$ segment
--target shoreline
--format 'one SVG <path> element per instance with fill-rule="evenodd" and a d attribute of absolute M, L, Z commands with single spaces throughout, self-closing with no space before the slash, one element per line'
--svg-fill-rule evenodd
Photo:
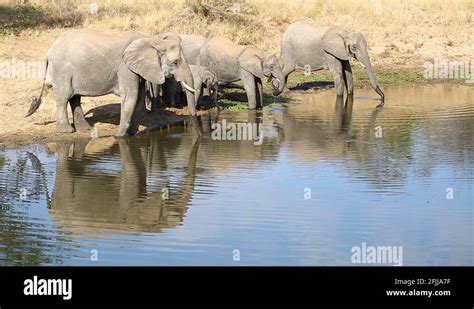
<path fill-rule="evenodd" d="M 94 98 L 84 98 L 83 108 L 89 121 L 97 127 L 96 132 L 55 133 L 55 105 L 51 89 L 49 89 L 44 97 L 45 101 L 38 111 L 27 119 L 23 112 L 28 109 L 30 100 L 22 99 L 22 104 L 15 106 L 10 104 L 0 105 L 0 149 L 10 149 L 33 144 L 40 144 L 52 142 L 63 142 L 96 137 L 113 137 L 118 127 L 118 123 L 120 108 L 119 98 L 112 95 Z M 265 102 L 263 110 L 277 106 L 286 106 L 291 103 L 291 94 L 300 94 L 317 95 L 329 91 L 334 91 L 332 82 L 320 77 L 325 74 L 318 74 L 314 76 L 301 76 L 297 74 L 290 75 L 288 86 L 296 90 L 286 90 L 279 96 L 274 98 L 271 94 L 271 87 L 268 83 L 265 88 Z M 175 108 L 159 109 L 155 115 L 147 114 L 142 122 L 138 135 L 146 134 L 170 126 L 182 126 L 187 119 L 187 107 L 181 109 Z M 473 84 L 465 83 L 459 80 L 420 80 L 412 79 L 412 71 L 403 70 L 396 73 L 392 71 L 385 72 L 386 76 L 399 76 L 405 72 L 411 72 L 406 79 L 391 84 L 382 81 L 379 85 L 383 88 L 390 87 L 444 85 L 464 85 L 471 88 Z M 241 100 L 245 98 L 245 92 L 239 88 L 226 88 L 220 92 L 219 105 L 222 111 L 239 112 L 248 110 L 246 103 Z M 370 88 L 370 84 L 366 81 L 355 79 L 355 89 Z M 212 106 L 206 106 L 197 113 L 202 117 L 216 108 Z M 40 88 L 31 87 L 33 94 Z M 378 73 L 384 80 L 384 73 Z M 28 91 L 23 93 L 22 97 L 27 96 Z M 0 87 L 4 84 L 0 81 Z"/>

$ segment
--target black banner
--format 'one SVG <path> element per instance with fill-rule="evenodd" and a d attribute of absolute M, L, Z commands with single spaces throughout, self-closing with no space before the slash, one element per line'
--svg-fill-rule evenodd
<path fill-rule="evenodd" d="M 48 304 L 61 306 L 85 304 L 117 304 L 206 303 L 317 303 L 340 304 L 415 304 L 432 306 L 449 304 L 464 308 L 473 308 L 474 302 L 473 290 L 474 282 L 474 272 L 472 267 L 2 267 L 0 271 L 0 305 L 2 309 L 13 307 L 9 304 Z"/>

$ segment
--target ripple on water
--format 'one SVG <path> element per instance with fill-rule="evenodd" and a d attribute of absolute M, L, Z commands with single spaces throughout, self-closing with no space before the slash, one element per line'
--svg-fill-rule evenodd
<path fill-rule="evenodd" d="M 233 265 L 233 252 L 240 249 L 241 265 L 350 265 L 351 247 L 362 244 L 404 247 L 404 265 L 473 265 L 472 212 L 474 196 L 474 107 L 472 87 L 443 85 L 421 87 L 398 87 L 384 89 L 387 99 L 385 108 L 376 108 L 370 89 L 360 89 L 353 102 L 336 100 L 332 91 L 316 94 L 294 93 L 287 108 L 266 109 L 262 112 L 222 112 L 219 117 L 230 122 L 263 122 L 264 144 L 257 146 L 251 141 L 214 141 L 207 137 L 197 141 L 192 129 L 174 128 L 126 140 L 100 139 L 83 142 L 39 145 L 0 152 L 0 265 L 91 265 L 91 250 L 97 249 L 99 260 L 92 265 Z M 23 189 L 28 190 L 25 198 L 19 197 Z M 448 198 L 450 188 L 454 193 L 454 199 Z"/>

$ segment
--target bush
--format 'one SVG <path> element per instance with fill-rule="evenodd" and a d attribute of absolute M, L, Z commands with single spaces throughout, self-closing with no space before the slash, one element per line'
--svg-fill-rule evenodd
<path fill-rule="evenodd" d="M 67 10 L 63 10 L 57 6 L 46 9 L 40 6 L 30 4 L 26 2 L 25 3 L 12 6 L 0 6 L 0 35 L 16 34 L 22 30 L 34 28 L 66 27 L 73 27 L 83 22 L 83 15 L 77 13 L 74 7 L 69 6 Z"/>
<path fill-rule="evenodd" d="M 228 20 L 241 21 L 245 20 L 247 15 L 254 15 L 256 12 L 255 8 L 250 4 L 244 1 L 226 0 L 186 0 L 186 5 L 190 8 L 192 12 L 210 20 L 221 20 L 219 21 Z"/>

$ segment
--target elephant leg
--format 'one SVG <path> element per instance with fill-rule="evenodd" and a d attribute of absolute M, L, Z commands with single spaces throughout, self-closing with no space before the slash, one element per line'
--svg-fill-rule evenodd
<path fill-rule="evenodd" d="M 246 71 L 241 69 L 240 72 L 241 76 L 247 96 L 249 107 L 249 109 L 256 109 L 257 105 L 257 96 L 256 87 L 255 76 L 250 73 Z"/>
<path fill-rule="evenodd" d="M 154 87 L 153 83 L 147 81 L 146 84 L 145 88 L 146 90 L 146 102 L 145 104 L 148 111 L 153 112 L 155 108 L 154 105 L 157 105 L 157 96 Z"/>
<path fill-rule="evenodd" d="M 150 113 L 156 113 L 156 112 L 161 104 L 161 97 L 160 93 L 161 85 L 153 83 L 147 81 L 145 85 L 146 85 L 145 90 L 146 88 L 146 101 L 145 105 L 147 109 L 149 109 Z"/>
<path fill-rule="evenodd" d="M 344 61 L 342 62 L 344 73 L 344 80 L 346 88 L 348 95 L 353 95 L 353 76 L 351 67 L 349 61 Z"/>
<path fill-rule="evenodd" d="M 77 130 L 84 132 L 92 129 L 92 127 L 85 118 L 85 116 L 81 106 L 81 101 L 80 103 L 81 97 L 78 95 L 76 95 L 69 99 L 69 103 L 71 107 L 73 115 L 73 120 L 74 128 Z"/>
<path fill-rule="evenodd" d="M 120 117 L 120 123 L 118 131 L 115 137 L 126 137 L 129 133 L 129 129 L 131 125 L 132 119 L 134 113 L 138 98 L 139 87 L 136 87 L 136 89 L 130 89 L 123 95 L 122 99 Z"/>
<path fill-rule="evenodd" d="M 63 133 L 70 133 L 75 132 L 74 128 L 70 125 L 68 118 L 67 110 L 68 102 L 70 96 L 69 91 L 65 91 L 64 89 L 60 89 L 60 87 L 57 87 L 55 92 L 57 111 L 57 119 L 56 128 L 58 132 Z M 54 88 L 54 83 L 53 86 Z"/>
<path fill-rule="evenodd" d="M 287 65 L 286 63 L 282 71 L 283 75 L 285 78 L 284 83 L 287 84 L 288 77 L 291 73 L 295 71 L 296 67 L 293 63 L 288 63 Z"/>
<path fill-rule="evenodd" d="M 263 89 L 262 80 L 259 78 L 255 77 L 256 96 L 256 101 L 257 99 L 256 106 L 258 109 L 263 108 Z"/>
<path fill-rule="evenodd" d="M 140 85 L 138 92 L 137 103 L 136 101 L 135 109 L 133 113 L 130 126 L 128 130 L 128 135 L 133 135 L 137 133 L 138 131 L 139 126 L 146 112 L 146 91 L 144 82 L 141 82 Z"/>
<path fill-rule="evenodd" d="M 290 74 L 296 70 L 296 63 L 298 59 L 295 59 L 294 53 L 293 49 L 288 46 L 284 44 L 281 49 L 281 55 L 284 61 L 284 64 L 282 68 L 282 72 L 285 79 L 284 81 L 280 81 L 285 83 L 286 86 L 287 82 L 289 74 Z"/>
<path fill-rule="evenodd" d="M 328 67 L 331 73 L 334 80 L 335 87 L 336 93 L 339 97 L 344 95 L 344 87 L 345 89 L 344 80 L 344 74 L 342 64 L 337 58 L 328 55 L 327 57 L 328 61 Z"/>
<path fill-rule="evenodd" d="M 199 88 L 194 88 L 198 91 L 195 94 L 196 97 L 197 95 L 197 99 L 198 98 L 196 103 L 196 107 L 200 106 L 202 102 L 203 94 L 205 88 L 201 87 Z M 185 100 L 186 102 L 186 98 L 184 98 Z M 184 97 L 186 97 L 185 95 Z"/>

